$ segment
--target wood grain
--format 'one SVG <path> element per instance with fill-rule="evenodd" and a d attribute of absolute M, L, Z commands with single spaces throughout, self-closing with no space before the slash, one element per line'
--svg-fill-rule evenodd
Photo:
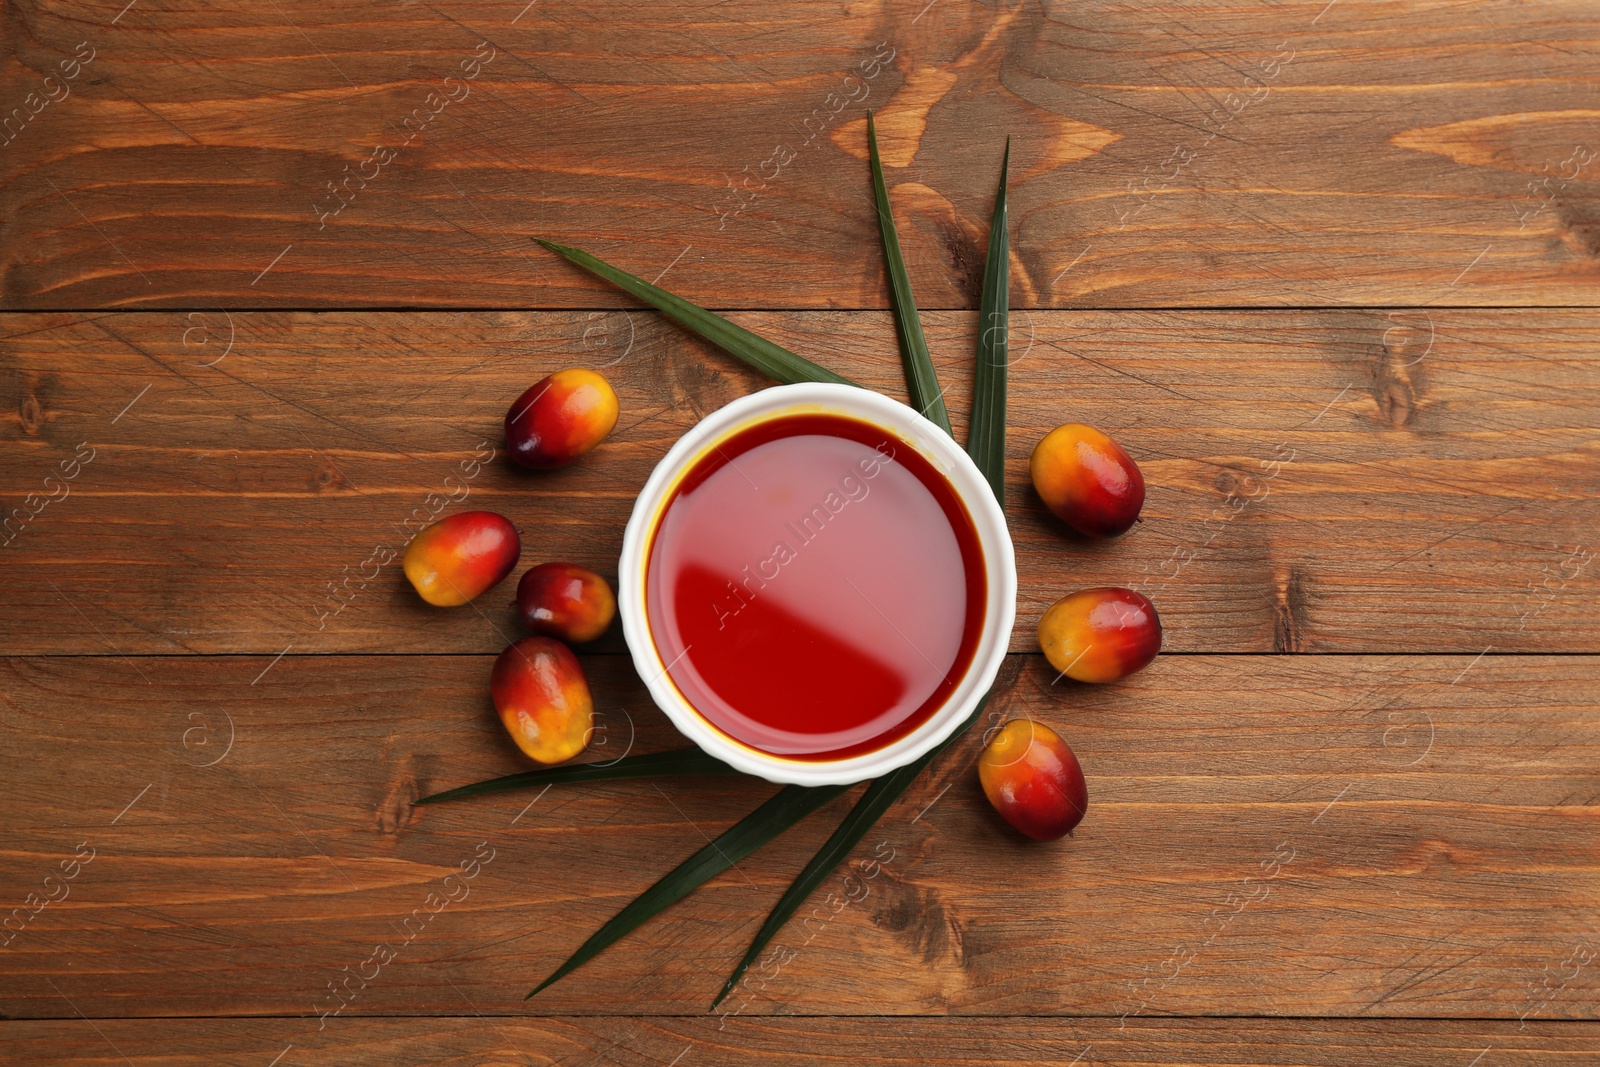
<path fill-rule="evenodd" d="M 991 1063 L 1477 1067 L 1600 1064 L 1600 601 L 1594 596 L 1600 329 L 1586 310 L 1600 305 L 1600 23 L 1585 0 L 1144 5 L 1050 0 L 755 3 L 290 0 L 221 6 L 42 0 L 0 8 L 0 667 L 0 1061 L 32 1064 Z M 907 262 L 958 431 L 967 416 L 978 282 L 1002 140 L 1012 137 L 1013 354 L 1007 484 L 1023 591 L 992 721 L 1031 715 L 1059 728 L 1085 764 L 1092 804 L 1073 840 L 1027 846 L 988 809 L 972 774 L 978 730 L 925 774 L 716 1015 L 705 1008 L 767 909 L 850 803 L 841 800 L 532 1002 L 521 995 L 634 894 L 772 792 L 751 778 L 609 783 L 415 810 L 416 796 L 524 767 L 486 703 L 490 656 L 520 633 L 506 587 L 457 612 L 424 609 L 390 558 L 425 521 L 470 507 L 503 510 L 522 527 L 525 563 L 565 557 L 613 576 L 624 520 L 653 463 L 705 413 L 766 383 L 533 245 L 536 234 L 578 244 L 892 396 L 903 394 L 862 141 L 873 108 Z M 1069 419 L 1109 430 L 1137 457 L 1152 488 L 1142 525 L 1111 543 L 1070 538 L 1026 485 L 1032 443 Z M 1169 655 L 1115 687 L 1058 684 L 1031 647 L 1038 614 L 1062 593 L 1094 584 L 1134 585 L 1159 603 Z M 599 365 L 623 397 L 619 431 L 584 463 L 542 477 L 511 470 L 498 453 L 505 404 L 545 372 Z M 611 635 L 583 655 L 603 715 L 593 759 L 680 746 Z"/>
<path fill-rule="evenodd" d="M 1374 0 L 1186 5 L 1181 19 L 1161 7 L 1111 3 L 725 3 L 697 12 L 666 0 L 607 0 L 577 9 L 515 0 L 393 5 L 297 0 L 217 9 L 48 1 L 6 5 L 0 100 L 13 122 L 0 149 L 0 297 L 9 307 L 312 306 L 617 307 L 616 294 L 531 249 L 534 233 L 580 244 L 649 278 L 672 264 L 671 283 L 692 298 L 740 308 L 886 307 L 861 139 L 866 108 L 877 108 L 907 257 L 923 308 L 974 307 L 986 215 L 1004 134 L 1013 135 L 1014 299 L 1018 306 L 1593 305 L 1600 296 L 1599 116 L 1590 86 L 1600 32 L 1584 0 L 1405 6 Z M 80 44 L 94 57 L 66 85 L 52 81 Z"/>
<path fill-rule="evenodd" d="M 853 884 L 838 871 L 726 1008 L 736 1015 L 805 1014 L 1422 1016 L 1543 1020 L 1600 1018 L 1600 895 L 1599 660 L 1589 657 L 1168 657 L 1116 687 L 1056 687 L 1039 657 L 1011 657 L 994 719 L 1031 715 L 1055 725 L 1075 748 L 1089 776 L 1090 813 L 1071 840 L 1047 848 L 1020 841 L 987 809 L 971 769 L 976 733 L 925 775 L 856 851 Z M 38 657 L 3 661 L 6 845 L 0 856 L 0 900 L 19 907 L 83 843 L 95 852 L 60 902 L 45 906 L 0 953 L 0 1012 L 9 1017 L 274 1015 L 293 1041 L 336 1005 L 328 984 L 362 971 L 346 1014 L 700 1014 L 771 903 L 845 810 L 843 799 L 531 1002 L 521 995 L 639 890 L 768 795 L 773 787 L 744 778 L 612 783 L 412 809 L 412 797 L 521 767 L 486 703 L 489 657 L 283 657 Z M 586 660 L 607 728 L 595 758 L 682 744 L 616 656 Z M 459 901 L 433 909 L 482 842 L 489 856 Z M 370 974 L 377 944 L 397 957 Z"/>
<path fill-rule="evenodd" d="M 476 506 L 505 512 L 523 528 L 524 564 L 565 557 L 613 576 L 626 514 L 652 466 L 701 415 L 765 382 L 647 312 L 578 313 L 162 313 L 11 316 L 0 349 L 0 436 L 15 462 L 0 466 L 0 503 L 42 509 L 0 553 L 9 591 L 0 639 L 11 653 L 497 652 L 518 634 L 509 585 L 464 610 L 427 609 L 383 559 L 432 516 Z M 1008 447 L 1009 510 L 1022 578 L 1015 650 L 1031 649 L 1038 615 L 1060 595 L 1095 584 L 1130 585 L 1150 593 L 1164 615 L 1168 651 L 1600 651 L 1600 601 L 1592 595 L 1600 478 L 1593 428 L 1600 397 L 1599 329 L 1582 313 L 1552 311 L 1048 312 L 1016 317 Z M 1143 523 L 1128 536 L 1098 544 L 1075 539 L 1043 508 L 1026 481 L 1030 448 L 1051 426 L 1076 419 L 1112 432 L 1142 464 L 1150 489 Z M 479 459 L 503 448 L 501 421 L 508 401 L 547 372 L 575 363 L 604 367 L 623 398 L 619 431 L 575 467 L 538 475 Z M 889 314 L 873 313 L 741 313 L 739 321 L 893 396 L 904 395 Z M 972 315 L 931 313 L 926 328 L 961 433 L 969 401 Z M 46 482 L 85 442 L 94 457 L 64 489 Z"/>
<path fill-rule="evenodd" d="M 505 1067 L 511 1065 L 606 1062 L 713 1067 L 724 1064 L 856 1064 L 876 1061 L 913 1062 L 950 1067 L 1009 1064 L 1057 1067 L 1126 1065 L 1300 1067 L 1460 1067 L 1488 1048 L 1494 1063 L 1516 1067 L 1587 1067 L 1596 1063 L 1600 1028 L 1587 1024 L 1430 1021 L 1212 1020 L 1130 1021 L 1125 1029 L 1105 1020 L 945 1020 L 916 1018 L 893 1021 L 827 1018 L 737 1020 L 720 1031 L 714 1022 L 680 1019 L 645 1021 L 577 1017 L 560 1019 L 436 1018 L 343 1020 L 328 1032 L 307 1037 L 286 1020 L 37 1021 L 0 1023 L 0 1038 L 37 1067 L 134 1064 L 195 1065 L 266 1061 L 292 1044 L 284 1062 L 298 1066 L 423 1063 L 438 1067 Z"/>

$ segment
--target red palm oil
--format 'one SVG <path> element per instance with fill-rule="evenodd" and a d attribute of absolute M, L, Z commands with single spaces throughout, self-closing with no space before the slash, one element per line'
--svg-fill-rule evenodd
<path fill-rule="evenodd" d="M 984 619 L 986 575 L 973 520 L 950 483 L 912 446 L 869 423 L 836 414 L 792 414 L 757 422 L 722 440 L 686 472 L 659 515 L 648 553 L 645 604 L 652 636 L 667 674 L 687 702 L 722 733 L 750 747 L 791 759 L 832 760 L 874 751 L 915 730 L 947 700 L 973 660 Z"/>

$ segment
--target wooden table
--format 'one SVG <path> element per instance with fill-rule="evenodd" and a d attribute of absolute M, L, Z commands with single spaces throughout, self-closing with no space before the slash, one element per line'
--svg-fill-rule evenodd
<path fill-rule="evenodd" d="M 1205 4 L 731 1 L 171 4 L 148 0 L 37 0 L 3 5 L 3 495 L 3 752 L 1 1061 L 22 1064 L 1398 1064 L 1455 1067 L 1600 1063 L 1600 544 L 1600 326 L 1600 11 L 1586 2 Z M 1086 766 L 1092 808 L 1074 840 L 1039 848 L 1005 830 L 976 788 L 974 735 L 927 772 L 857 851 L 885 862 L 860 900 L 831 883 L 724 1010 L 706 1008 L 768 908 L 854 799 L 851 793 L 533 1001 L 525 992 L 632 896 L 772 792 L 743 778 L 618 782 L 414 810 L 416 796 L 525 767 L 489 711 L 488 664 L 519 630 L 504 587 L 468 610 L 427 610 L 390 560 L 420 522 L 471 507 L 506 512 L 524 531 L 524 562 L 566 558 L 614 576 L 623 520 L 650 467 L 700 416 L 764 383 L 752 373 L 538 248 L 534 234 L 581 245 L 873 387 L 904 395 L 864 159 L 866 108 L 876 108 L 900 234 L 958 432 L 964 433 L 987 218 L 1004 135 L 1013 137 L 1012 421 L 1007 482 L 1023 592 L 996 708 L 1059 728 Z M 1106 544 L 1070 539 L 1027 488 L 1026 457 L 1043 431 L 1066 420 L 1102 426 L 1138 457 L 1151 487 L 1141 527 Z M 1165 656 L 1117 686 L 1054 685 L 1032 638 L 1042 608 L 1072 588 L 1130 584 L 1155 598 L 1167 625 Z M 520 389 L 568 364 L 602 367 L 622 397 L 618 432 L 583 463 L 535 476 L 505 463 L 500 418 Z M 611 635 L 583 657 L 606 721 L 604 755 L 679 745 Z M 434 910 L 443 877 L 484 856 L 466 896 Z"/>

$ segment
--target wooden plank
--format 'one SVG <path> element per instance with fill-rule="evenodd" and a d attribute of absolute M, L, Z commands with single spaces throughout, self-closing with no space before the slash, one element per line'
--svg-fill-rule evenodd
<path fill-rule="evenodd" d="M 455 1018 L 350 1019 L 325 1033 L 306 1037 L 291 1020 L 32 1021 L 0 1023 L 0 1036 L 28 1063 L 48 1067 L 158 1063 L 173 1066 L 266 1061 L 290 1045 L 283 1063 L 300 1066 L 423 1063 L 441 1067 L 606 1062 L 668 1064 L 699 1067 L 750 1063 L 803 1064 L 923 1063 L 948 1067 L 1011 1064 L 1059 1067 L 1145 1064 L 1184 1067 L 1250 1064 L 1268 1067 L 1460 1067 L 1488 1049 L 1494 1064 L 1532 1067 L 1594 1065 L 1600 1029 L 1591 1024 L 1515 1023 L 1471 1021 L 1175 1020 L 1157 1024 L 1135 1019 L 1124 1030 L 1113 1020 L 986 1020 L 805 1018 L 745 1020 L 720 1030 L 713 1022 L 687 1019 L 643 1020 L 573 1017 L 540 1020 Z"/>
<path fill-rule="evenodd" d="M 565 557 L 613 575 L 625 518 L 651 467 L 697 418 L 764 381 L 648 313 L 159 313 L 10 316 L 0 348 L 0 437 L 14 461 L 0 466 L 0 502 L 40 511 L 0 553 L 9 591 L 0 646 L 13 653 L 496 652 L 518 634 L 509 585 L 469 610 L 429 610 L 410 593 L 397 565 L 380 566 L 424 520 L 464 506 L 503 510 L 524 529 L 525 563 Z M 1600 403 L 1599 329 L 1583 313 L 1552 311 L 1052 312 L 1017 316 L 1007 497 L 1023 589 L 1013 649 L 1031 649 L 1038 615 L 1061 594 L 1094 584 L 1133 585 L 1154 597 L 1166 622 L 1168 651 L 1600 651 L 1600 601 L 1591 594 L 1600 475 L 1592 426 Z M 1088 421 L 1116 435 L 1142 464 L 1151 488 L 1143 523 L 1129 536 L 1098 544 L 1074 539 L 1045 511 L 1026 481 L 1031 446 L 1055 424 Z M 564 471 L 537 475 L 475 460 L 500 449 L 504 406 L 542 374 L 573 363 L 604 367 L 623 399 L 620 429 L 590 458 Z M 739 321 L 892 395 L 904 395 L 889 315 L 872 313 L 740 313 Z M 927 328 L 959 427 L 968 405 L 972 315 L 930 313 Z M 93 459 L 73 464 L 81 443 Z"/>
<path fill-rule="evenodd" d="M 980 737 L 972 735 L 913 787 L 726 1006 L 730 1026 L 757 1014 L 1198 1015 L 1493 1017 L 1532 1021 L 1600 1018 L 1600 659 L 1573 657 L 1167 657 L 1119 686 L 1055 687 L 1039 657 L 1011 657 L 995 720 L 1027 715 L 1055 724 L 1086 766 L 1090 813 L 1071 841 L 1043 847 L 1019 840 L 986 807 L 970 768 Z M 746 778 L 607 783 L 412 810 L 409 801 L 423 794 L 522 766 L 487 706 L 488 657 L 44 657 L 7 659 L 1 670 L 8 842 L 0 854 L 0 888 L 12 907 L 32 893 L 62 895 L 46 878 L 77 851 L 94 850 L 59 902 L 43 906 L 0 953 L 0 1012 L 7 1017 L 285 1015 L 286 1042 L 339 1005 L 329 986 L 359 972 L 345 1014 L 701 1013 L 776 896 L 842 814 L 839 802 L 531 1002 L 521 996 L 609 915 L 773 788 Z M 617 656 L 586 660 L 607 729 L 595 759 L 681 744 Z"/>
<path fill-rule="evenodd" d="M 1266 7 L 1192 3 L 1177 20 L 1164 8 L 1112 3 L 1013 5 L 738 1 L 695 12 L 666 0 L 607 0 L 577 8 L 486 0 L 437 7 L 290 1 L 225 12 L 147 5 L 89 20 L 78 2 L 48 0 L 14 10 L 0 85 L 11 122 L 0 157 L 3 299 L 11 307 L 195 306 L 620 306 L 616 294 L 531 248 L 533 233 L 575 241 L 648 277 L 672 265 L 671 282 L 698 300 L 736 307 L 885 307 L 861 137 L 866 108 L 877 108 L 907 256 L 923 307 L 972 307 L 1003 134 L 1014 135 L 1015 299 L 1020 307 L 1336 304 L 1596 304 L 1598 122 L 1590 85 L 1600 30 L 1584 0 L 1550 0 L 1535 7 L 1305 0 Z"/>

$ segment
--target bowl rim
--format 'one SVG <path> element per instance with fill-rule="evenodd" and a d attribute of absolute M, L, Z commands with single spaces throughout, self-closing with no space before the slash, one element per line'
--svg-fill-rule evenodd
<path fill-rule="evenodd" d="M 633 664 L 651 696 L 675 727 L 704 751 L 741 771 L 777 783 L 813 786 L 851 784 L 873 778 L 917 760 L 949 738 L 970 717 L 991 686 L 1008 651 L 1015 619 L 1017 584 L 1014 549 L 1002 508 L 976 464 L 948 433 L 904 403 L 862 387 L 829 383 L 775 385 L 741 397 L 708 414 L 674 443 L 652 471 L 636 499 L 626 527 L 618 569 L 618 611 Z M 803 412 L 833 414 L 868 422 L 915 449 L 948 481 L 972 521 L 987 575 L 984 620 L 971 663 L 950 697 L 917 728 L 880 749 L 834 760 L 797 759 L 769 753 L 734 739 L 710 723 L 677 691 L 652 637 L 644 604 L 647 552 L 668 497 L 698 460 L 722 441 L 756 423 Z"/>

